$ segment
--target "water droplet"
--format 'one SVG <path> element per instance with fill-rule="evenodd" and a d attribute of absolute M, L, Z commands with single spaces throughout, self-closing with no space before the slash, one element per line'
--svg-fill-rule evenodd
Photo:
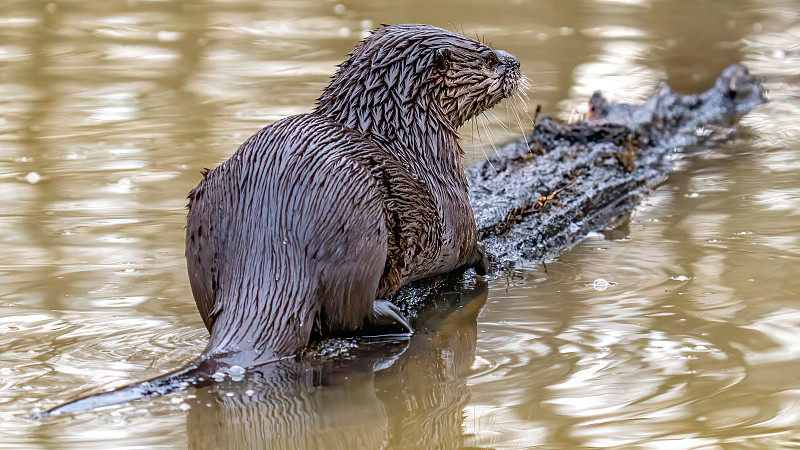
<path fill-rule="evenodd" d="M 245 394 L 248 396 L 253 396 L 255 392 L 254 390 L 250 389 L 249 389 L 245 391 Z"/>
<path fill-rule="evenodd" d="M 231 377 L 232 382 L 233 381 L 241 381 L 244 377 L 245 369 L 240 366 L 234 365 L 230 367 L 228 371 Z"/>
<path fill-rule="evenodd" d="M 599 291 L 603 291 L 607 289 L 611 284 L 605 279 L 601 278 L 597 278 L 592 284 L 592 286 L 595 290 Z"/>
<path fill-rule="evenodd" d="M 681 276 L 670 277 L 670 279 L 677 281 L 687 281 L 692 279 L 693 278 L 683 275 L 679 275 Z"/>
<path fill-rule="evenodd" d="M 26 181 L 31 184 L 35 184 L 39 182 L 42 178 L 41 175 L 36 172 L 29 172 L 26 176 Z"/>

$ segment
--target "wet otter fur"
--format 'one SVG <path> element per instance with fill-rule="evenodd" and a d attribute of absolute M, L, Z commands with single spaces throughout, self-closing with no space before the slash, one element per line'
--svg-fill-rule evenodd
<path fill-rule="evenodd" d="M 207 348 L 193 366 L 123 390 L 137 396 L 162 394 L 180 385 L 196 385 L 197 374 L 233 366 L 250 367 L 300 353 L 314 333 L 321 335 L 355 332 L 366 324 L 406 323 L 397 309 L 385 299 L 409 282 L 480 263 L 482 256 L 477 249 L 476 227 L 469 199 L 457 130 L 464 122 L 512 94 L 522 80 L 518 61 L 511 55 L 464 36 L 428 25 L 409 24 L 381 27 L 364 39 L 341 65 L 318 100 L 315 112 L 286 118 L 267 126 L 248 139 L 225 163 L 207 173 L 189 196 L 186 236 L 186 256 L 191 286 L 200 314 L 211 335 Z M 86 405 L 90 408 L 112 403 L 116 391 L 104 394 L 107 400 Z"/>
<path fill-rule="evenodd" d="M 229 160 L 207 174 L 189 196 L 186 254 L 191 284 L 198 308 L 212 336 L 203 357 L 230 358 L 238 365 L 251 365 L 298 353 L 307 344 L 312 332 L 353 332 L 374 316 L 390 315 L 392 307 L 384 299 L 409 282 L 477 263 L 476 232 L 456 129 L 467 120 L 514 92 L 520 79 L 519 64 L 512 56 L 460 35 L 427 25 L 402 25 L 379 28 L 350 54 L 323 93 L 313 113 L 289 117 L 266 127 L 247 140 Z"/>

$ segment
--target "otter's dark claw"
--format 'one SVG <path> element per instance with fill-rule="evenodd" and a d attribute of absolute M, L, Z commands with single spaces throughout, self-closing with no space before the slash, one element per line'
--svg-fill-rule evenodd
<path fill-rule="evenodd" d="M 379 330 L 392 330 L 400 328 L 404 329 L 406 333 L 413 334 L 414 330 L 402 313 L 394 304 L 387 300 L 375 300 L 373 306 L 373 311 L 368 320 L 368 325 Z"/>

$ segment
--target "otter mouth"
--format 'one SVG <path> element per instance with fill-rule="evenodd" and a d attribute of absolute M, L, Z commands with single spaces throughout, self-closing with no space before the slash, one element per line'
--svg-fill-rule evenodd
<path fill-rule="evenodd" d="M 523 76 L 518 68 L 510 72 L 512 73 L 507 73 L 502 76 L 501 88 L 503 93 L 503 97 L 506 98 L 510 97 L 518 90 L 522 83 Z"/>
<path fill-rule="evenodd" d="M 494 91 L 499 91 L 501 98 L 508 98 L 515 94 L 520 87 L 524 78 L 520 70 L 520 65 L 518 60 L 512 55 L 507 52 L 500 50 L 495 50 L 498 63 L 495 69 L 495 73 L 497 74 L 497 78 Z"/>
<path fill-rule="evenodd" d="M 514 56 L 509 53 L 502 50 L 494 50 L 499 62 L 497 70 L 500 82 L 500 89 L 504 98 L 507 98 L 514 94 L 521 84 L 523 77 L 520 68 L 520 63 Z"/>
<path fill-rule="evenodd" d="M 486 92 L 485 102 L 477 108 L 476 115 L 500 103 L 503 99 L 510 98 L 516 94 L 520 88 L 525 88 L 526 84 L 526 80 L 520 69 L 520 65 L 517 59 L 510 54 L 501 50 L 494 50 L 497 57 L 497 63 L 493 70 L 494 74 L 493 79 Z"/>
<path fill-rule="evenodd" d="M 521 71 L 519 62 L 513 55 L 501 50 L 492 50 L 493 54 L 489 61 L 488 66 L 483 69 L 484 79 L 487 83 L 453 82 L 452 86 L 462 91 L 450 95 L 449 98 L 470 99 L 474 102 L 454 102 L 451 106 L 451 117 L 456 118 L 453 122 L 456 127 L 500 103 L 504 99 L 518 94 L 520 88 L 526 89 L 527 81 Z"/>

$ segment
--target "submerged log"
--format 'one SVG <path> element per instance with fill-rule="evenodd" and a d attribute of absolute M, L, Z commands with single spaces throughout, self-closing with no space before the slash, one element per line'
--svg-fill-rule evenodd
<path fill-rule="evenodd" d="M 742 65 L 735 64 L 725 69 L 712 88 L 699 95 L 677 95 L 665 84 L 642 105 L 610 103 L 598 91 L 589 99 L 590 111 L 584 119 L 574 123 L 560 123 L 549 117 L 543 117 L 529 136 L 501 147 L 491 158 L 466 169 L 470 185 L 470 199 L 475 214 L 479 235 L 495 273 L 511 268 L 519 261 L 536 262 L 554 258 L 571 248 L 586 237 L 589 232 L 606 228 L 613 220 L 630 212 L 647 192 L 665 179 L 672 168 L 674 157 L 691 155 L 699 149 L 727 139 L 734 130 L 733 126 L 740 117 L 765 101 L 763 88 Z M 435 291 L 435 283 L 428 281 L 401 291 L 393 300 L 413 318 L 431 299 L 429 292 Z"/>

